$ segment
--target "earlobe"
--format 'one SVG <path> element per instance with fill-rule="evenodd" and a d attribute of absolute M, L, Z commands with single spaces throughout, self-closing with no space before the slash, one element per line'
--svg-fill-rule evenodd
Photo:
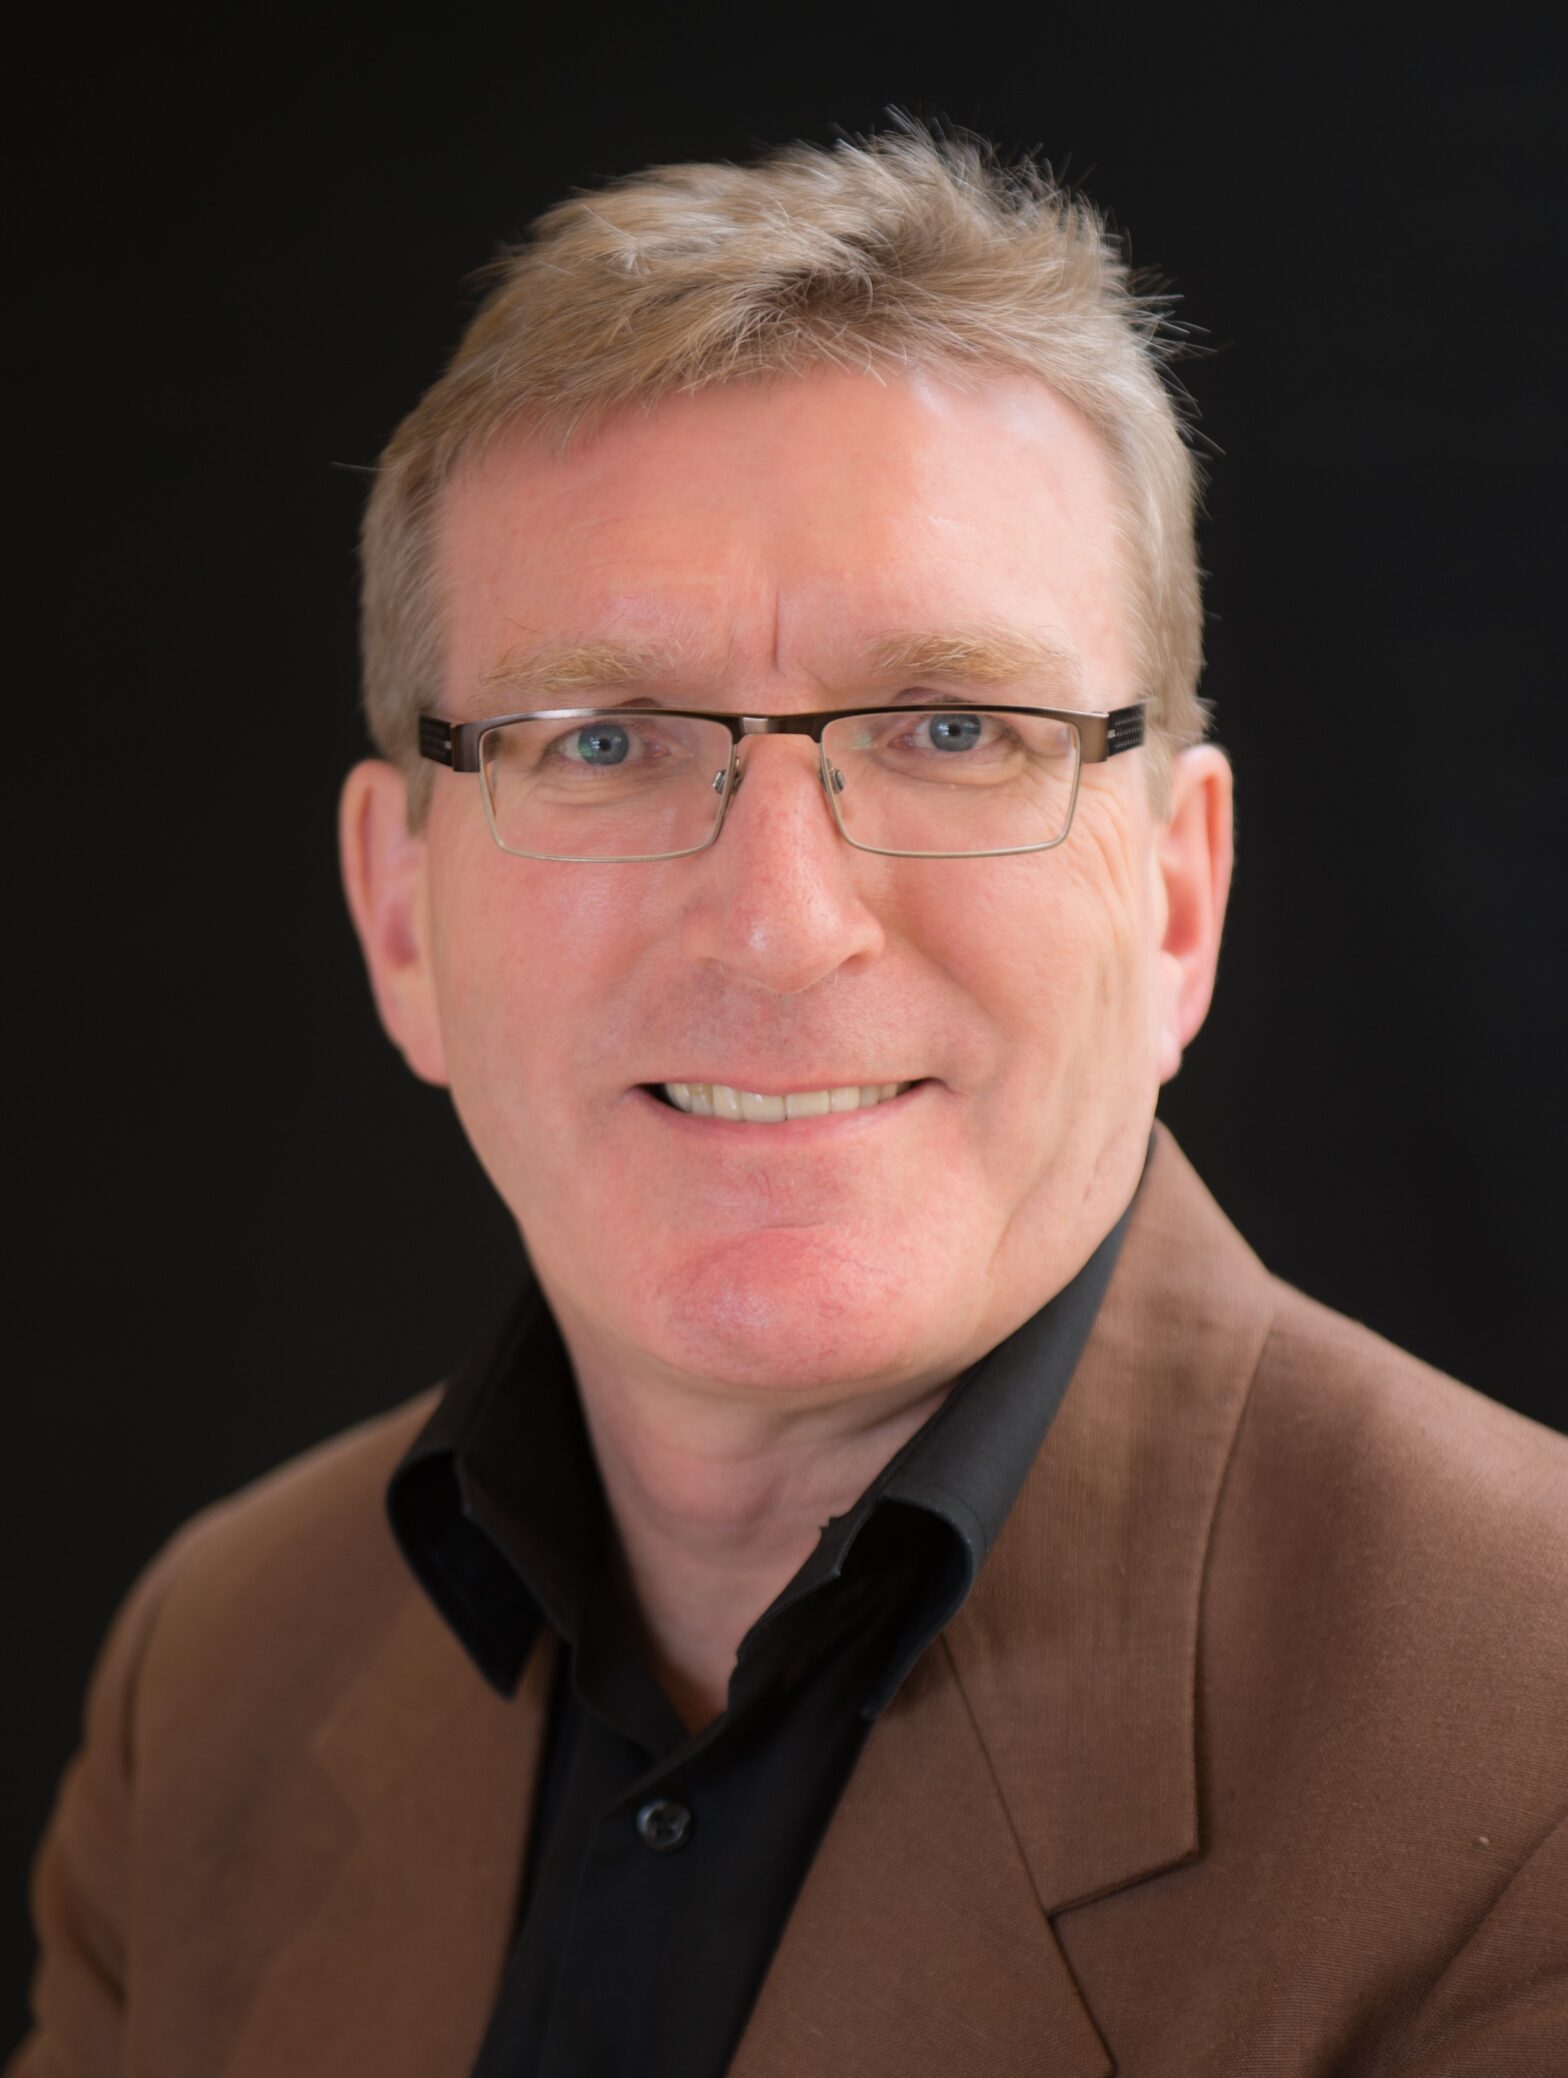
<path fill-rule="evenodd" d="M 339 815 L 340 860 L 346 897 L 383 1027 L 417 1076 L 443 1087 L 447 1082 L 429 945 L 426 843 L 407 828 L 405 782 L 397 768 L 382 760 L 366 760 L 350 771 L 342 790 Z"/>
<path fill-rule="evenodd" d="M 1173 758 L 1171 815 L 1157 835 L 1158 868 L 1164 887 L 1165 921 L 1161 950 L 1161 991 L 1158 1072 L 1162 1084 L 1178 1072 L 1184 1051 L 1201 1027 L 1211 1003 L 1233 864 L 1233 775 L 1228 759 L 1217 745 L 1207 744 L 1181 751 Z"/>

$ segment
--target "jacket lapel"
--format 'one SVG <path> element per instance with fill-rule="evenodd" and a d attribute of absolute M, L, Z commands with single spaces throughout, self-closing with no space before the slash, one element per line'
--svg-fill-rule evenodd
<path fill-rule="evenodd" d="M 938 1639 L 876 1724 L 808 1875 L 732 2066 L 729 2078 L 793 2078 L 828 2070 L 847 2078 L 908 2078 L 917 2071 L 965 2078 L 1104 2078 L 1113 2068 L 1037 1900 L 1024 1859 L 943 1645 Z"/>
<path fill-rule="evenodd" d="M 321 1846 L 309 1867 L 291 1858 L 295 1930 L 271 1958 L 224 2071 L 224 2078 L 261 2078 L 329 2072 L 340 2078 L 469 2078 L 501 1981 L 512 1932 L 554 1664 L 554 1646 L 542 1636 L 513 1699 L 502 1698 L 484 1684 L 413 1582 L 384 1642 L 316 1739 L 308 1793 L 319 1806 L 325 1790 L 339 1817 L 335 1830 L 314 1829 Z"/>
<path fill-rule="evenodd" d="M 1054 1914 L 1191 1858 L 1201 1850 L 1197 1794 L 1196 1691 L 1200 1601 L 1210 1529 L 1231 1450 L 1274 1309 L 1269 1276 L 1221 1212 L 1168 1133 L 1161 1127 L 1120 1260 L 1069 1392 L 972 1596 L 946 1634 L 958 1675 L 1045 1909 Z"/>
<path fill-rule="evenodd" d="M 1223 1475 L 1272 1310 L 1267 1276 L 1161 1127 L 1118 1264 L 1074 1381 L 969 1600 L 874 1728 L 789 1922 L 733 2069 L 733 2078 L 790 2078 L 815 2068 L 879 2078 L 926 2070 L 998 2078 L 1086 2078 L 1114 2067 L 1093 2017 L 1094 1985 L 1075 1985 L 1048 1916 L 1152 1875 L 1200 1852 L 1195 1713 L 1197 1639 L 1204 1558 Z"/>

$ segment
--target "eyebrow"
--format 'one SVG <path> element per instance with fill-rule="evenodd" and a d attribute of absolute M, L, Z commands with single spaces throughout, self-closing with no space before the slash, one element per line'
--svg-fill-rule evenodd
<path fill-rule="evenodd" d="M 540 693 L 582 691 L 636 684 L 677 672 L 683 659 L 680 652 L 640 645 L 598 642 L 530 645 L 511 648 L 482 674 L 482 684 L 527 696 Z"/>
<path fill-rule="evenodd" d="M 915 682 L 933 678 L 986 688 L 1024 682 L 1031 690 L 1071 698 L 1082 697 L 1082 660 L 1070 644 L 1009 626 L 909 630 L 881 636 L 862 651 L 848 673 L 852 679 Z M 691 673 L 699 661 L 688 648 L 613 642 L 521 644 L 505 652 L 482 676 L 483 685 L 524 697 L 638 686 Z"/>
<path fill-rule="evenodd" d="M 995 686 L 1023 680 L 1040 683 L 1064 693 L 1081 694 L 1084 674 L 1080 657 L 1071 645 L 1008 626 L 975 628 L 916 630 L 881 638 L 865 655 L 868 676 L 922 679 L 931 677 L 955 679 L 971 685 Z"/>

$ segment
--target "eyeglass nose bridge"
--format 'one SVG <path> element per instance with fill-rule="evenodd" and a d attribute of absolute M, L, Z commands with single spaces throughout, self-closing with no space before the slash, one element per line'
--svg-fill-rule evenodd
<path fill-rule="evenodd" d="M 831 804 L 833 791 L 842 792 L 845 786 L 843 774 L 829 762 L 822 739 L 820 722 L 812 717 L 776 716 L 737 716 L 736 720 L 739 725 L 729 766 L 714 775 L 711 785 L 713 791 L 721 796 L 720 822 L 742 787 L 749 765 L 738 755 L 744 737 L 756 735 L 809 734 L 817 749 L 817 777 Z"/>

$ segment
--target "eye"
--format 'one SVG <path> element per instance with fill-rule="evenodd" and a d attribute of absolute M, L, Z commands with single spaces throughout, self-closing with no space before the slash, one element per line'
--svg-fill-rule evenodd
<path fill-rule="evenodd" d="M 556 753 L 570 761 L 601 767 L 623 764 L 632 755 L 633 741 L 631 730 L 619 721 L 597 720 L 572 731 L 558 739 L 555 746 Z"/>
<path fill-rule="evenodd" d="M 930 746 L 938 751 L 957 752 L 970 750 L 980 742 L 983 734 L 982 716 L 961 712 L 923 718 L 922 729 Z"/>

